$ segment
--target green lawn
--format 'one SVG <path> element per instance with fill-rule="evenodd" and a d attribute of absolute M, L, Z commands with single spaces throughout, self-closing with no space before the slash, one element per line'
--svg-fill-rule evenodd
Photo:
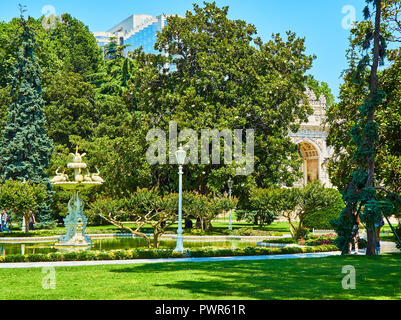
<path fill-rule="evenodd" d="M 0 277 L 2 284 L 0 290 L 0 299 L 155 299 L 169 299 L 173 300 L 188 299 L 232 299 L 236 300 L 255 299 L 269 300 L 274 299 L 401 299 L 401 254 L 390 254 L 377 257 L 356 256 L 307 259 L 229 262 L 177 263 L 167 263 L 112 266 L 68 267 L 56 268 L 56 290 L 44 290 L 41 285 L 44 276 L 41 269 L 0 269 Z M 350 264 L 356 268 L 356 290 L 344 290 L 341 283 L 343 278 L 342 267 Z"/>

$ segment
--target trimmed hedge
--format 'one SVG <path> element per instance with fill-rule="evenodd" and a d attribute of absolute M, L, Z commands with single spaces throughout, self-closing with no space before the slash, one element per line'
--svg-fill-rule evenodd
<path fill-rule="evenodd" d="M 337 247 L 333 245 L 325 245 L 327 246 L 309 247 L 293 247 L 275 248 L 253 247 L 248 247 L 244 249 L 195 249 L 191 251 L 187 251 L 185 254 L 174 252 L 170 249 L 160 249 L 156 250 L 150 249 L 119 250 L 107 251 L 77 251 L 65 253 L 59 253 L 20 255 L 14 255 L 0 256 L 0 263 L 23 262 L 44 262 L 67 261 L 81 261 L 116 260 L 141 259 L 173 258 L 194 257 L 216 257 L 239 256 L 252 256 L 263 255 L 286 254 L 338 251 Z"/>
<path fill-rule="evenodd" d="M 326 189 L 326 192 L 331 193 L 335 199 L 333 203 L 328 207 L 318 211 L 312 212 L 306 216 L 304 220 L 304 224 L 309 230 L 316 229 L 321 229 L 325 230 L 330 229 L 334 229 L 330 222 L 332 220 L 338 218 L 345 205 L 342 199 L 342 195 L 335 189 Z"/>
<path fill-rule="evenodd" d="M 214 257 L 237 256 L 251 256 L 266 255 L 287 254 L 310 253 L 319 252 L 323 252 L 338 251 L 337 246 L 333 245 L 332 246 L 326 245 L 328 246 L 310 247 L 289 247 L 275 248 L 253 247 L 248 247 L 244 249 L 222 249 L 212 250 L 214 249 L 206 250 L 195 250 L 191 251 L 191 257 Z"/>
<path fill-rule="evenodd" d="M 233 230 L 230 234 L 232 235 L 239 236 L 280 236 L 283 234 L 280 232 L 270 231 L 266 231 L 262 230 L 254 229 L 251 227 L 244 227 L 242 228 Z"/>
<path fill-rule="evenodd" d="M 291 237 L 285 237 L 287 238 L 283 238 L 271 239 L 263 240 L 263 242 L 268 243 L 288 244 L 297 244 L 298 242 L 297 240 Z"/>

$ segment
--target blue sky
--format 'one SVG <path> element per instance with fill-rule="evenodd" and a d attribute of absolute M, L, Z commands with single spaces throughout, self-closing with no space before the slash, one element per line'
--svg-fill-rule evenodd
<path fill-rule="evenodd" d="M 342 23 L 347 14 L 342 12 L 344 6 L 351 6 L 355 9 L 357 21 L 362 18 L 362 10 L 365 4 L 364 0 L 225 0 L 216 0 L 218 6 L 230 6 L 229 17 L 233 19 L 241 19 L 256 26 L 260 37 L 267 42 L 273 33 L 283 33 L 287 30 L 295 31 L 299 36 L 306 38 L 307 53 L 318 56 L 310 73 L 314 75 L 317 80 L 327 82 L 336 97 L 341 83 L 340 74 L 346 67 L 345 51 L 348 45 L 349 30 L 343 28 Z M 19 3 L 26 5 L 28 10 L 26 14 L 36 18 L 42 16 L 42 8 L 47 5 L 54 6 L 57 15 L 67 12 L 84 22 L 93 31 L 105 31 L 127 17 L 131 14 L 142 14 L 159 15 L 163 13 L 185 15 L 186 10 L 191 10 L 194 2 L 201 4 L 204 1 L 192 0 L 106 0 L 8 0 L 1 3 L 0 20 L 7 21 L 14 17 L 19 15 L 18 7 Z"/>

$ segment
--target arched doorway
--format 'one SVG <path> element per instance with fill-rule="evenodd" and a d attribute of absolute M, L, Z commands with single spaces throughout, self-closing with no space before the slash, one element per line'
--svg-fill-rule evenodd
<path fill-rule="evenodd" d="M 319 157 L 318 150 L 311 143 L 307 142 L 302 142 L 298 145 L 300 145 L 300 149 L 303 160 L 302 170 L 304 175 L 304 182 L 305 184 L 319 179 Z"/>

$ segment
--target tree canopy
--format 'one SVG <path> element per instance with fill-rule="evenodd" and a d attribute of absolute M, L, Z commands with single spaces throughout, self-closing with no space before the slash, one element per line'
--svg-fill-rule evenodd
<path fill-rule="evenodd" d="M 245 150 L 245 129 L 255 129 L 254 169 L 250 175 L 235 176 L 236 162 L 231 163 L 186 165 L 184 169 L 184 189 L 198 192 L 202 195 L 219 195 L 227 189 L 226 182 L 230 176 L 235 180 L 233 191 L 243 206 L 247 205 L 248 191 L 252 186 L 267 187 L 279 184 L 291 186 L 299 177 L 300 160 L 298 147 L 290 141 L 289 132 L 296 132 L 312 111 L 304 93 L 307 86 L 330 101 L 332 95 L 326 84 L 308 76 L 314 57 L 306 54 L 305 40 L 289 30 L 285 35 L 273 34 L 269 41 L 263 42 L 258 36 L 256 27 L 241 20 L 228 19 L 228 7 L 219 7 L 214 3 L 204 3 L 203 7 L 197 4 L 183 17 L 169 16 L 167 25 L 158 35 L 155 47 L 160 54 L 148 54 L 139 48 L 124 55 L 131 48 L 119 44 L 115 38 L 104 48 L 99 48 L 93 35 L 85 24 L 69 14 L 62 14 L 56 21 L 54 28 L 42 28 L 42 19 L 27 18 L 26 24 L 37 38 L 36 62 L 40 69 L 43 113 L 46 118 L 46 131 L 54 143 L 54 151 L 44 173 L 51 176 L 58 167 L 67 165 L 69 151 L 78 144 L 81 150 L 88 153 L 87 162 L 90 169 L 99 167 L 106 182 L 101 187 L 86 194 L 90 203 L 100 192 L 114 198 L 127 197 L 139 188 L 157 188 L 162 195 L 177 190 L 177 175 L 175 166 L 164 164 L 150 165 L 145 156 L 150 144 L 145 138 L 150 129 L 159 128 L 168 134 L 171 121 L 176 121 L 178 132 L 188 127 L 200 135 L 202 129 L 244 129 L 241 141 Z M 10 107 L 13 102 L 8 78 L 18 58 L 18 38 L 21 33 L 18 18 L 0 24 L 0 127 L 4 129 Z M 52 207 L 57 217 L 62 210 L 56 202 Z M 55 201 L 66 201 L 60 192 Z M 167 148 L 167 153 L 174 153 L 173 149 Z"/>

